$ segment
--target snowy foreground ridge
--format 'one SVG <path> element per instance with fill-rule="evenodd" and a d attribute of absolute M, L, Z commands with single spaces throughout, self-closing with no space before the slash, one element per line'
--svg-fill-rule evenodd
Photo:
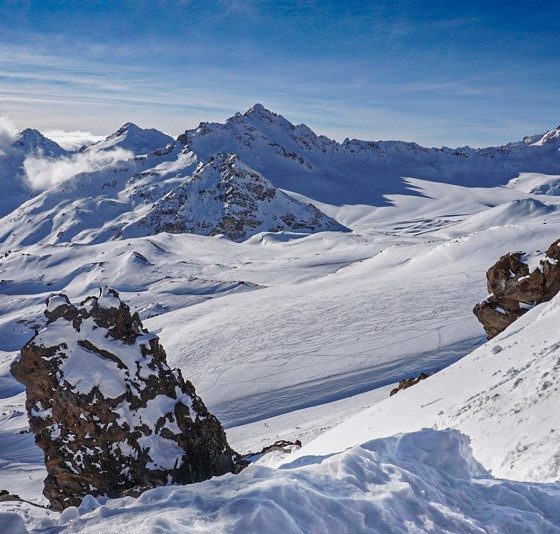
<path fill-rule="evenodd" d="M 260 532 L 283 533 L 432 532 L 466 533 L 497 532 L 531 533 L 556 531 L 560 520 L 560 487 L 498 480 L 493 478 L 471 455 L 468 438 L 456 431 L 423 430 L 419 432 L 370 441 L 333 456 L 309 456 L 280 469 L 252 465 L 238 475 L 228 475 L 193 485 L 162 487 L 148 491 L 137 499 L 126 498 L 100 503 L 92 498 L 87 498 L 79 508 L 69 508 L 57 519 L 33 519 L 30 526 L 38 532 L 59 532 L 62 528 L 72 532 L 124 532 L 132 529 L 138 532 Z M 25 532 L 22 519 L 6 513 L 0 520 L 15 532 Z M 21 514 L 25 509 L 13 507 Z"/>
<path fill-rule="evenodd" d="M 235 532 L 246 533 L 433 532 L 560 533 L 560 455 L 559 450 L 560 296 L 531 309 L 488 343 L 472 309 L 488 297 L 485 273 L 504 254 L 519 252 L 532 270 L 560 235 L 560 128 L 502 146 L 486 148 L 424 148 L 412 142 L 347 140 L 339 144 L 258 105 L 221 123 L 204 123 L 176 138 L 128 123 L 103 140 L 80 149 L 63 148 L 34 130 L 23 130 L 1 156 L 0 246 L 0 488 L 29 502 L 0 500 L 0 533 L 121 532 Z M 236 475 L 228 474 L 190 485 L 171 484 L 149 490 L 137 498 L 87 498 L 61 513 L 44 508 L 45 459 L 29 428 L 25 387 L 12 376 L 9 369 L 36 331 L 45 336 L 45 301 L 60 293 L 78 304 L 104 286 L 113 288 L 164 348 L 170 368 L 179 369 L 223 426 L 231 448 L 244 456 L 281 440 L 302 441 L 300 450 L 267 454 Z M 95 377 L 80 365 L 66 375 L 69 390 L 87 384 Z M 422 373 L 436 373 L 389 398 L 394 384 Z M 90 327 L 91 338 L 105 345 L 102 329 Z"/>

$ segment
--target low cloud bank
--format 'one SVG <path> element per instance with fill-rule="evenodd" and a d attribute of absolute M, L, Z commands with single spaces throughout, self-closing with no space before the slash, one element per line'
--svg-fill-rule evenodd
<path fill-rule="evenodd" d="M 105 138 L 105 136 L 92 135 L 92 133 L 78 130 L 72 131 L 68 131 L 57 129 L 52 130 L 47 130 L 42 132 L 46 137 L 56 142 L 63 148 L 70 151 L 77 150 L 83 146 L 88 146 Z"/>
<path fill-rule="evenodd" d="M 49 158 L 36 155 L 28 156 L 25 160 L 23 166 L 28 184 L 34 190 L 46 190 L 80 173 L 98 171 L 133 157 L 132 152 L 118 148 L 110 151 L 87 151 L 57 158 Z"/>

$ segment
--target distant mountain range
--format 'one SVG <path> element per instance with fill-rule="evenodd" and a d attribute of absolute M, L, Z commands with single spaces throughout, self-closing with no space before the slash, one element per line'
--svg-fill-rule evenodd
<path fill-rule="evenodd" d="M 36 130 L 23 130 L 0 161 L 0 170 L 4 193 L 0 201 L 1 230 L 0 242 L 9 248 L 39 242 L 44 243 L 73 242 L 88 243 L 161 232 L 220 234 L 239 242 L 261 231 L 291 231 L 305 233 L 351 229 L 356 219 L 356 210 L 346 211 L 340 207 L 362 205 L 370 209 L 390 204 L 387 195 L 398 194 L 419 195 L 405 180 L 410 177 L 451 184 L 485 187 L 508 184 L 522 173 L 560 174 L 560 128 L 499 147 L 483 148 L 425 148 L 415 143 L 396 141 L 373 142 L 347 139 L 341 143 L 316 134 L 304 124 L 295 124 L 257 104 L 243 114 L 238 113 L 223 123 L 203 123 L 175 139 L 155 129 L 143 129 L 129 122 L 105 139 L 76 151 L 68 151 Z M 535 184 L 536 190 L 557 191 L 555 180 L 550 184 Z M 41 181 L 34 183 L 33 172 L 38 166 Z"/>

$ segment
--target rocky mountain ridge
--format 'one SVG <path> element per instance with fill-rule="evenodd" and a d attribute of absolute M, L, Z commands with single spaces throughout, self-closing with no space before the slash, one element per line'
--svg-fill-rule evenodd
<path fill-rule="evenodd" d="M 289 231 L 296 232 L 343 231 L 347 229 L 324 214 L 311 204 L 302 203 L 276 188 L 273 184 L 247 166 L 234 154 L 216 154 L 205 164 L 199 164 L 192 177 L 159 199 L 145 216 L 123 229 L 123 237 L 135 237 L 139 235 L 149 235 L 165 231 L 172 233 L 193 233 L 205 235 L 222 234 L 234 241 L 242 241 L 259 231 Z"/>
<path fill-rule="evenodd" d="M 346 140 L 340 143 L 315 133 L 303 123 L 297 125 L 257 104 L 243 114 L 238 113 L 223 123 L 203 123 L 179 136 L 176 141 L 162 132 L 127 123 L 105 139 L 76 153 L 63 152 L 38 132 L 29 130 L 21 136 L 27 146 L 41 145 L 48 164 L 72 166 L 78 159 L 80 172 L 38 195 L 30 191 L 21 175 L 23 162 L 29 154 L 20 151 L 20 160 L 11 159 L 7 169 L 8 203 L 0 213 L 8 213 L 1 223 L 0 248 L 13 249 L 25 244 L 70 242 L 87 243 L 104 241 L 143 231 L 158 231 L 164 227 L 209 234 L 220 224 L 207 214 L 189 212 L 187 220 L 161 225 L 155 224 L 155 212 L 171 212 L 171 206 L 163 206 L 167 202 L 176 203 L 193 184 L 192 177 L 199 164 L 205 164 L 218 154 L 235 154 L 239 161 L 271 183 L 276 189 L 285 191 L 299 201 L 312 202 L 323 214 L 276 224 L 286 213 L 274 213 L 269 225 L 253 223 L 244 230 L 225 231 L 240 240 L 260 231 L 300 228 L 304 231 L 317 231 L 333 225 L 317 222 L 333 219 L 342 227 L 354 228 L 358 218 L 390 204 L 391 195 L 422 195 L 408 183 L 408 177 L 464 186 L 492 187 L 505 185 L 525 172 L 546 173 L 550 176 L 560 176 L 559 129 L 502 146 L 479 149 L 468 148 L 426 148 L 410 142 Z M 545 190 L 556 191 L 557 183 L 548 179 Z M 89 166 L 79 159 L 95 160 L 95 168 L 82 171 Z M 227 216 L 228 206 L 218 208 Z M 265 218 L 259 216 L 255 221 L 264 222 Z M 364 206 L 356 211 L 352 206 Z"/>

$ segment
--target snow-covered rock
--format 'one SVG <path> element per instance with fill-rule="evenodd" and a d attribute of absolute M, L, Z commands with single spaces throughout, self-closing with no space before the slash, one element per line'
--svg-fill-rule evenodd
<path fill-rule="evenodd" d="M 166 355 L 157 337 L 144 329 L 137 313 L 132 314 L 114 290 L 103 288 L 98 297 L 89 297 L 76 307 L 63 294 L 50 297 L 45 312 L 48 322 L 22 349 L 20 358 L 12 366 L 12 374 L 27 387 L 26 407 L 37 444 L 44 452 L 47 471 L 44 494 L 57 511 L 79 503 L 86 494 L 116 497 L 127 491 L 139 492 L 148 487 L 172 483 L 192 483 L 239 469 L 241 465 L 235 452 L 229 447 L 221 424 L 208 411 L 191 383 L 183 379 L 180 371 L 171 369 L 166 362 Z"/>
<path fill-rule="evenodd" d="M 134 223 L 124 228 L 122 235 L 126 237 L 155 234 L 164 231 L 172 233 L 193 233 L 207 235 L 222 234 L 235 241 L 241 241 L 256 233 L 286 231 L 309 233 L 324 231 L 343 231 L 347 229 L 321 212 L 313 205 L 300 202 L 279 190 L 265 178 L 246 165 L 235 155 L 217 154 L 206 164 L 201 164 L 189 179 L 156 202 L 146 215 Z"/>

